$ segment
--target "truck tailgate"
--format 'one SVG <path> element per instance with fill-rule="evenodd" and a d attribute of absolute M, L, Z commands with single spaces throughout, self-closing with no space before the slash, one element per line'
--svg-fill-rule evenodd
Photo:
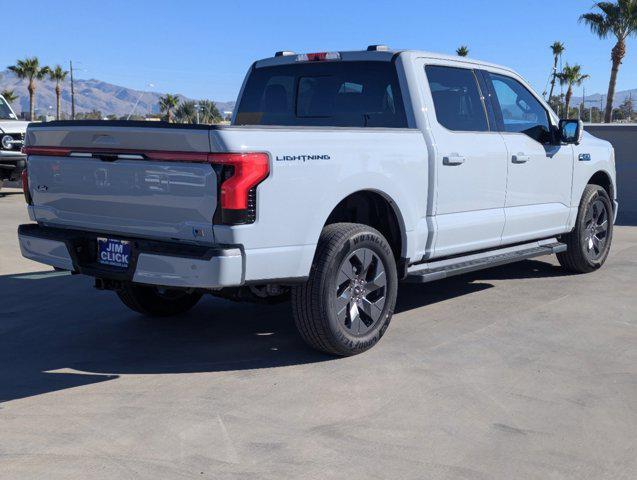
<path fill-rule="evenodd" d="M 211 163 L 192 161 L 200 151 L 204 159 L 208 150 L 207 131 L 192 131 L 185 129 L 143 129 L 134 136 L 131 128 L 68 127 L 40 128 L 30 129 L 27 142 L 32 152 L 28 158 L 28 175 L 35 219 L 41 224 L 138 237 L 206 243 L 214 243 L 212 220 L 217 204 L 217 177 Z M 169 140 L 171 149 L 179 148 L 179 152 L 161 151 L 160 161 L 154 156 L 145 155 L 145 151 L 159 152 Z M 109 147 L 104 148 L 103 141 L 109 142 Z"/>

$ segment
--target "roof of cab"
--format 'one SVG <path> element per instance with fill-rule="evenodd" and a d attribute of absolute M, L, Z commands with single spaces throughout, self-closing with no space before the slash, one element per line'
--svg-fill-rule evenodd
<path fill-rule="evenodd" d="M 384 50 L 369 50 L 347 51 L 338 51 L 341 57 L 341 61 L 391 61 L 396 55 L 403 54 L 407 54 L 414 57 L 422 57 L 431 59 L 451 61 L 470 65 L 490 67 L 509 71 L 513 71 L 511 68 L 496 64 L 470 58 L 425 51 L 420 50 L 402 49 L 388 49 Z M 260 67 L 282 65 L 295 63 L 297 56 L 305 52 L 296 52 L 286 51 L 284 55 L 275 56 L 259 60 L 255 62 L 255 67 Z"/>

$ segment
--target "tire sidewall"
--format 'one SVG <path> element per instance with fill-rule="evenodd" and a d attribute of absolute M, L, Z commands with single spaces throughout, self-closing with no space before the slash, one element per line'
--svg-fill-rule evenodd
<path fill-rule="evenodd" d="M 597 269 L 603 265 L 610 251 L 613 235 L 613 218 L 614 214 L 611 202 L 605 189 L 598 187 L 590 192 L 584 198 L 578 215 L 577 226 L 578 245 L 580 250 L 581 255 L 585 262 L 592 268 Z M 590 205 L 597 200 L 601 200 L 604 204 L 607 210 L 609 227 L 608 228 L 607 239 L 604 253 L 597 259 L 591 259 L 588 254 L 586 247 L 585 236 L 585 220 L 586 212 Z"/>
<path fill-rule="evenodd" d="M 392 250 L 387 242 L 381 234 L 370 228 L 364 228 L 348 237 L 330 261 L 325 273 L 322 292 L 324 300 L 325 314 L 328 320 L 329 328 L 337 343 L 352 353 L 357 353 L 369 349 L 381 339 L 388 327 L 392 317 L 395 306 L 397 293 L 397 277 L 396 266 Z M 367 248 L 375 252 L 383 264 L 387 278 L 385 303 L 381 317 L 372 330 L 363 336 L 356 336 L 349 334 L 339 322 L 336 311 L 336 282 L 341 264 L 352 252 L 361 248 Z"/>

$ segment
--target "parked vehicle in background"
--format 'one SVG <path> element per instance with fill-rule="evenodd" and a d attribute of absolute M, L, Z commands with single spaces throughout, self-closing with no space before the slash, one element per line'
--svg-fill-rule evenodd
<path fill-rule="evenodd" d="M 609 252 L 616 211 L 614 152 L 610 144 L 584 132 L 580 121 L 560 120 L 517 73 L 507 68 L 465 58 L 371 46 L 367 51 L 296 54 L 287 51 L 254 63 L 244 81 L 231 127 L 135 122 L 58 122 L 29 125 L 27 136 L 28 171 L 25 194 L 32 223 L 19 227 L 19 240 L 24 257 L 95 278 L 97 288 L 114 290 L 129 308 L 148 315 L 174 315 L 188 310 L 206 293 L 239 300 L 274 300 L 290 294 L 295 322 L 303 339 L 314 348 L 336 355 L 358 354 L 376 344 L 390 325 L 399 281 L 423 282 L 555 252 L 565 269 L 587 273 L 601 267 Z"/>
<path fill-rule="evenodd" d="M 7 101 L 0 95 L 0 188 L 4 181 L 18 181 L 26 164 L 26 157 L 21 151 L 28 122 L 20 121 Z"/>

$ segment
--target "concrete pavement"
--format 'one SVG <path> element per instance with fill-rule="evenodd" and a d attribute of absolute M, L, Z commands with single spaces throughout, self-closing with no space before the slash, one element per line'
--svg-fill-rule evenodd
<path fill-rule="evenodd" d="M 22 196 L 13 193 L 0 199 L 0 478 L 15 479 L 182 479 L 490 479 L 635 479 L 637 473 L 637 226 L 618 226 L 610 258 L 603 269 L 590 275 L 564 275 L 553 258 L 545 258 L 425 285 L 402 285 L 397 311 L 386 336 L 372 351 L 352 358 L 334 359 L 311 351 L 297 338 L 288 305 L 260 306 L 206 298 L 190 314 L 171 320 L 149 320 L 127 310 L 112 293 L 93 290 L 92 279 L 56 273 L 20 257 L 14 232 L 18 223 L 27 221 Z"/>

